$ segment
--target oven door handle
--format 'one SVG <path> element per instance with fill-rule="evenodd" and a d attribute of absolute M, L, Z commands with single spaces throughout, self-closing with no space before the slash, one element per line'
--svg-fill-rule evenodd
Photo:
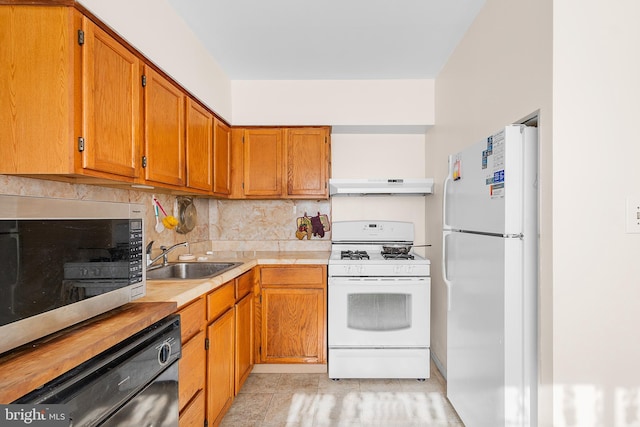
<path fill-rule="evenodd" d="M 447 266 L 447 260 L 446 255 L 447 251 L 446 248 L 447 236 L 453 233 L 448 230 L 443 230 L 442 239 L 442 254 L 441 258 L 442 262 L 442 271 L 443 279 L 447 288 L 447 310 L 451 312 L 451 292 L 452 284 L 448 277 Z"/>
<path fill-rule="evenodd" d="M 400 283 L 405 286 L 416 286 L 423 287 L 426 283 L 430 283 L 429 277 L 400 277 L 400 278 L 392 276 L 376 277 L 337 277 L 333 276 L 328 278 L 328 287 L 340 287 L 357 286 L 359 290 L 365 290 L 386 293 L 390 291 L 397 291 L 399 282 Z"/>

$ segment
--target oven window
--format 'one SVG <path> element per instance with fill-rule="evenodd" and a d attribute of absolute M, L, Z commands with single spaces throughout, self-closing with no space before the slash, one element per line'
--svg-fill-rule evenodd
<path fill-rule="evenodd" d="M 348 302 L 347 323 L 349 328 L 354 329 L 370 331 L 390 331 L 411 328 L 411 294 L 401 294 L 357 293 L 348 295 Z"/>

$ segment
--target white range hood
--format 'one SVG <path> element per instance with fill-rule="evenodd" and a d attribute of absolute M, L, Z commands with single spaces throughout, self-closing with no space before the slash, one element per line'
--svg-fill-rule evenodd
<path fill-rule="evenodd" d="M 329 191 L 331 196 L 341 196 L 384 195 L 424 195 L 433 193 L 433 178 L 409 178 L 405 179 L 399 178 L 391 178 L 387 179 L 329 179 Z"/>

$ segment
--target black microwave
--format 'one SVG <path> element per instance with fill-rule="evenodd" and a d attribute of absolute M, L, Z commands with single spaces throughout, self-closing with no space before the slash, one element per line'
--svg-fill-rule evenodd
<path fill-rule="evenodd" d="M 0 195 L 0 337 L 0 353 L 4 352 L 130 302 L 145 295 L 146 287 L 144 257 L 144 235 L 143 206 L 136 204 Z"/>

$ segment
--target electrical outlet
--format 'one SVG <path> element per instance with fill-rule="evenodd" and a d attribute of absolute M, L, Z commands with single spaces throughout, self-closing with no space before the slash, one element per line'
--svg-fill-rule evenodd
<path fill-rule="evenodd" d="M 630 196 L 626 198 L 626 233 L 640 233 L 640 196 L 632 197 Z"/>

